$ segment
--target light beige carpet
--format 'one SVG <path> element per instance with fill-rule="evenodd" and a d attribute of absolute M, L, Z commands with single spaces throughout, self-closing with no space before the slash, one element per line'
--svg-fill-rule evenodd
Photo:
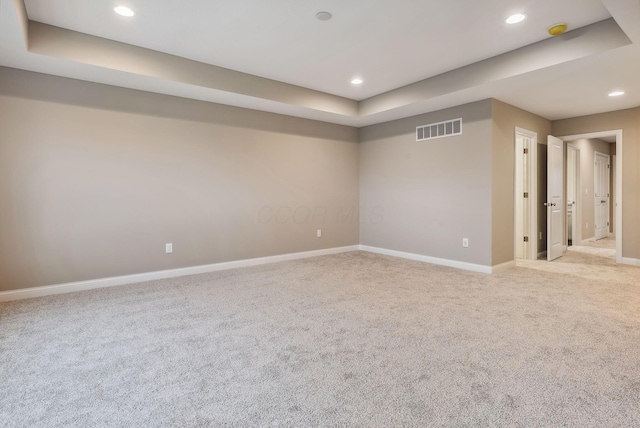
<path fill-rule="evenodd" d="M 536 262 L 496 275 L 485 275 L 361 252 L 336 255 L 9 303 L 0 305 L 0 426 L 6 427 L 317 426 L 387 427 L 391 426 L 628 427 L 640 425 L 640 268 L 564 262 Z"/>
<path fill-rule="evenodd" d="M 613 283 L 636 284 L 640 283 L 638 275 L 638 267 L 616 264 L 616 255 L 615 240 L 610 237 L 581 246 L 573 246 L 560 258 L 550 263 L 540 260 L 533 261 L 527 260 L 517 260 L 517 266 L 554 273 L 560 273 L 590 279 Z"/>

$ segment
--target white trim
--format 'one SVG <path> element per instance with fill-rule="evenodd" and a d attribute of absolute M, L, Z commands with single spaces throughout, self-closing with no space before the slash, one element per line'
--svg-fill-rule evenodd
<path fill-rule="evenodd" d="M 87 290 L 142 282 L 211 272 L 280 262 L 360 250 L 360 245 L 348 246 L 294 253 L 250 259 L 226 262 L 182 268 L 144 273 L 75 282 L 7 291 L 0 292 L 0 302 L 4 302 L 29 298 Z"/>
<path fill-rule="evenodd" d="M 586 245 L 588 244 L 596 241 L 596 238 L 594 237 L 590 237 L 592 238 L 585 239 L 580 241 L 580 245 Z"/>
<path fill-rule="evenodd" d="M 538 259 L 546 259 L 547 257 L 547 251 L 545 250 L 538 253 Z"/>
<path fill-rule="evenodd" d="M 517 126 L 516 125 L 514 135 L 514 148 L 517 134 L 528 136 L 531 140 L 529 150 L 528 174 L 529 176 L 529 229 L 527 232 L 530 238 L 527 250 L 528 259 L 535 260 L 535 255 L 538 249 L 539 240 L 532 237 L 538 237 L 538 218 L 537 214 L 538 194 L 537 181 L 538 183 L 537 172 L 538 155 L 537 150 L 538 140 L 537 133 Z M 514 257 L 515 255 L 515 238 L 514 240 Z M 514 219 L 514 229 L 515 227 L 515 217 Z M 515 216 L 515 208 L 514 213 Z"/>
<path fill-rule="evenodd" d="M 616 171 L 612 171 L 615 173 L 614 180 L 613 180 L 611 180 L 610 185 L 611 192 L 610 197 L 610 205 L 612 202 L 612 200 L 617 203 L 616 186 L 614 181 L 618 182 L 617 181 L 617 155 L 611 155 L 612 167 Z M 612 227 L 613 232 L 610 232 L 610 236 L 615 238 L 616 228 L 616 214 L 615 209 L 616 205 L 614 203 L 613 208 L 613 214 L 610 219 Z"/>
<path fill-rule="evenodd" d="M 632 258 L 622 257 L 620 261 L 617 263 L 635 266 L 640 266 L 640 259 Z"/>
<path fill-rule="evenodd" d="M 494 274 L 506 271 L 516 267 L 516 262 L 517 261 L 514 260 L 507 262 L 501 264 L 495 265 L 491 267 L 491 273 Z"/>
<path fill-rule="evenodd" d="M 616 258 L 618 263 L 623 263 L 622 243 L 623 235 L 622 230 L 622 209 L 623 197 L 622 188 L 623 184 L 622 175 L 622 164 L 623 142 L 623 130 L 616 130 L 616 187 L 615 191 L 616 205 L 616 222 L 615 226 L 616 236 Z"/>
<path fill-rule="evenodd" d="M 482 273 L 491 274 L 492 272 L 492 267 L 453 260 L 445 259 L 410 253 L 368 246 L 364 245 L 360 245 L 360 250 L 369 252 L 379 254 L 402 258 L 450 267 Z"/>

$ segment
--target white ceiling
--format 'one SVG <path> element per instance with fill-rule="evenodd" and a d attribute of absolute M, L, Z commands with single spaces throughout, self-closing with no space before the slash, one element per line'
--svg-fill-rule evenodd
<path fill-rule="evenodd" d="M 489 58 L 549 39 L 546 28 L 556 22 L 566 22 L 572 30 L 613 17 L 632 40 L 627 29 L 640 24 L 640 15 L 630 20 L 629 11 L 640 11 L 638 0 L 484 0 L 428 1 L 407 0 L 399 3 L 381 0 L 244 0 L 240 1 L 204 0 L 125 0 L 121 1 L 51 0 L 25 0 L 24 5 L 29 20 L 92 35 L 359 101 Z M 116 85 L 358 126 L 438 109 L 483 98 L 494 97 L 551 119 L 555 119 L 640 106 L 640 81 L 636 77 L 640 64 L 639 43 L 573 58 L 537 69 L 461 87 L 369 117 L 327 113 L 275 99 L 185 83 L 178 80 L 153 78 L 71 59 L 40 55 L 27 50 L 20 27 L 20 0 L 4 0 L 0 6 L 0 65 Z M 126 19 L 113 13 L 113 7 L 120 3 L 136 10 L 136 17 Z M 507 16 L 520 10 L 529 16 L 523 23 L 510 26 L 503 22 Z M 334 19 L 324 22 L 315 20 L 318 11 L 331 11 Z M 624 97 L 612 100 L 605 93 L 620 88 L 628 92 Z M 354 76 L 361 76 L 366 82 L 358 88 L 349 83 Z M 615 4 L 626 3 L 626 8 L 611 8 Z M 627 21 L 622 25 L 620 16 L 624 14 Z"/>
<path fill-rule="evenodd" d="M 269 0 L 191 0 L 187 2 L 171 0 L 125 0 L 121 2 L 74 0 L 26 0 L 27 13 L 31 20 L 163 52 L 247 73 L 359 100 L 548 38 L 545 28 L 562 20 L 576 28 L 609 18 L 610 14 L 599 0 L 544 0 L 528 1 L 498 0 L 486 1 L 470 0 L 440 1 L 408 0 L 401 2 L 378 0 Z M 130 5 L 137 13 L 133 19 L 122 18 L 112 12 L 115 3 Z M 521 10 L 528 11 L 529 20 L 511 27 L 503 21 L 510 15 Z M 325 10 L 333 14 L 333 19 L 325 22 L 315 19 L 315 13 Z M 349 82 L 356 75 L 362 76 L 366 83 L 357 89 Z"/>

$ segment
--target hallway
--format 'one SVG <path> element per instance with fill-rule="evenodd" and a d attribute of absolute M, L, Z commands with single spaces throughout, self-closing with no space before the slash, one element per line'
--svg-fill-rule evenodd
<path fill-rule="evenodd" d="M 606 238 L 585 245 L 569 247 L 562 257 L 552 262 L 544 260 L 528 260 L 518 259 L 516 263 L 518 267 L 526 268 L 589 279 L 594 279 L 604 281 L 608 283 L 617 283 L 629 285 L 640 285 L 640 267 L 616 264 L 616 243 L 615 238 Z"/>

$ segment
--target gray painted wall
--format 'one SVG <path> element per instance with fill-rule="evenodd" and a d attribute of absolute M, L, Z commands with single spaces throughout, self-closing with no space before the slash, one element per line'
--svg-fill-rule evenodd
<path fill-rule="evenodd" d="M 361 128 L 360 133 L 360 203 L 362 211 L 360 230 L 360 244 L 376 247 L 483 265 L 491 265 L 491 186 L 492 138 L 491 99 L 419 116 Z M 461 117 L 463 122 L 463 135 L 416 142 L 415 127 Z M 462 238 L 469 238 L 469 248 L 462 248 Z"/>
<path fill-rule="evenodd" d="M 0 291 L 24 288 L 326 248 L 358 244 L 358 228 L 356 211 L 358 198 L 358 156 L 357 129 L 195 101 L 7 69 L 0 69 L 0 201 Z M 164 245 L 173 242 L 174 254 L 164 254 Z M 323 238 L 316 238 L 316 229 L 323 229 Z"/>
<path fill-rule="evenodd" d="M 513 260 L 513 150 L 515 125 L 536 132 L 541 144 L 552 127 L 549 121 L 496 100 L 486 100 L 410 118 L 358 129 L 308 120 L 55 77 L 0 67 L 0 200 L 4 201 L 0 216 L 0 291 L 357 244 L 489 266 Z M 624 257 L 637 257 L 638 229 L 631 220 L 637 211 L 638 117 L 640 109 L 553 122 L 556 136 L 621 128 L 624 132 Z M 415 126 L 462 117 L 463 135 L 416 143 Z M 545 145 L 538 144 L 538 178 L 543 181 L 546 169 Z M 164 243 L 174 243 L 174 255 L 164 255 Z M 539 230 L 545 231 L 544 209 L 538 216 Z M 546 183 L 538 181 L 541 202 Z M 469 238 L 469 248 L 462 248 L 462 238 Z M 316 229 L 323 229 L 323 238 L 315 238 Z"/>
<path fill-rule="evenodd" d="M 538 142 L 544 142 L 551 129 L 551 121 L 496 100 L 486 100 L 428 114 L 363 128 L 360 132 L 360 201 L 364 214 L 376 211 L 375 222 L 363 217 L 360 229 L 361 244 L 434 257 L 489 266 L 494 266 L 514 260 L 514 198 L 515 128 L 520 127 L 538 133 Z M 415 126 L 463 117 L 463 135 L 422 142 L 415 142 Z M 546 146 L 538 143 L 538 188 L 541 207 L 546 193 Z M 546 231 L 546 212 L 543 208 L 538 215 L 538 228 Z M 469 248 L 463 248 L 461 244 L 464 237 L 469 238 Z M 539 252 L 547 245 L 544 239 L 539 242 Z"/>

